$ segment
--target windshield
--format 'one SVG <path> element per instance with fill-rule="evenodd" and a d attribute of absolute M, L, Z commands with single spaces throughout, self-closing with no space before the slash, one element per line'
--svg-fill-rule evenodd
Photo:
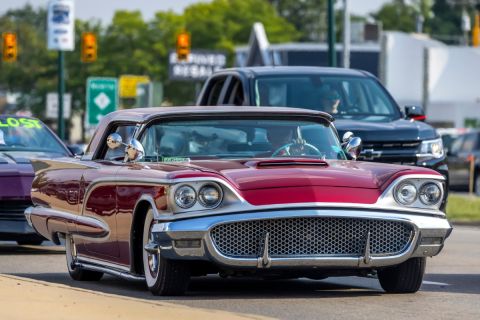
<path fill-rule="evenodd" d="M 0 116 L 0 151 L 32 151 L 58 153 L 67 155 L 66 150 L 46 127 L 43 123 L 36 119 L 16 117 Z"/>
<path fill-rule="evenodd" d="M 373 79 L 365 77 L 345 76 L 293 75 L 295 76 L 287 75 L 283 76 L 269 76 L 259 77 L 255 82 L 255 100 L 257 106 L 282 106 L 304 108 L 324 111 L 333 115 L 337 118 L 347 118 L 371 121 L 385 121 L 397 119 L 401 116 L 398 108 L 380 85 Z"/>
<path fill-rule="evenodd" d="M 346 159 L 332 127 L 325 123 L 299 120 L 270 120 L 243 118 L 239 119 L 231 119 L 183 121 L 179 121 L 154 124 L 147 128 L 140 140 L 145 150 L 145 161 L 168 161 L 173 158 L 201 159 L 218 158 L 288 157 L 308 157 L 324 159 Z"/>

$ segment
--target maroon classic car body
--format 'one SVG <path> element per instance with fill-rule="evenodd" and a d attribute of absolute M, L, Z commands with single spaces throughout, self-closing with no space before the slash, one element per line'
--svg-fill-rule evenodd
<path fill-rule="evenodd" d="M 412 292 L 418 290 L 418 281 L 406 286 L 394 281 L 396 275 L 406 268 L 419 270 L 412 277 L 423 275 L 425 257 L 438 254 L 452 229 L 438 205 L 426 206 L 415 199 L 412 205 L 400 205 L 393 194 L 402 185 L 417 188 L 429 183 L 443 196 L 443 176 L 429 169 L 346 160 L 340 150 L 338 160 L 292 154 L 280 157 L 243 157 L 186 159 L 184 154 L 174 154 L 181 158 L 149 160 L 129 156 L 129 150 L 146 153 L 136 140 L 148 141 L 148 129 L 157 124 L 187 121 L 189 127 L 210 119 L 260 119 L 270 121 L 310 122 L 301 130 L 306 130 L 318 122 L 335 134 L 334 144 L 339 144 L 330 115 L 321 112 L 288 108 L 177 107 L 117 111 L 103 119 L 82 159 L 33 160 L 36 173 L 31 193 L 34 206 L 26 210 L 27 219 L 40 234 L 58 243 L 66 239 L 68 268 L 73 278 L 79 280 L 99 279 L 104 272 L 130 279 L 146 278 L 148 287 L 154 294 L 180 294 L 185 291 L 189 276 L 219 273 L 226 275 L 244 274 L 322 277 L 341 274 L 365 275 L 375 270 L 384 275 L 382 286 L 389 292 Z M 106 159 L 110 144 L 122 127 L 131 133 L 125 153 Z M 200 204 L 213 193 L 221 201 L 208 209 Z M 193 196 L 195 201 L 190 207 L 178 207 Z M 210 136 L 217 140 L 221 130 Z M 153 222 L 145 222 L 151 213 Z M 165 132 L 164 128 L 153 132 Z"/>

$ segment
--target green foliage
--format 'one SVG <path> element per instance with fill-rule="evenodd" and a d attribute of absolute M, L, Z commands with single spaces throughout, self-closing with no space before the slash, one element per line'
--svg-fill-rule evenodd
<path fill-rule="evenodd" d="M 447 218 L 456 221 L 480 221 L 480 198 L 475 196 L 471 196 L 457 195 L 452 194 L 448 196 L 447 213 Z"/>
<path fill-rule="evenodd" d="M 397 0 L 390 3 L 384 4 L 379 11 L 371 15 L 376 19 L 376 20 L 382 22 L 383 28 L 385 30 L 397 30 L 405 32 L 415 32 L 415 18 L 418 13 L 416 9 L 411 5 L 407 4 L 401 0 Z"/>
<path fill-rule="evenodd" d="M 280 16 L 281 16 L 291 23 L 299 31 L 300 35 L 299 40 L 304 41 L 318 41 L 326 38 L 326 16 L 327 0 L 268 0 L 276 9 Z"/>
<path fill-rule="evenodd" d="M 192 49 L 220 49 L 229 53 L 231 63 L 235 46 L 248 43 L 252 25 L 256 21 L 264 22 L 270 42 L 282 42 L 295 40 L 300 36 L 294 26 L 278 15 L 274 8 L 266 0 L 214 0 L 211 2 L 194 4 L 188 7 L 182 15 L 171 11 L 157 12 L 151 21 L 145 21 L 139 11 L 117 11 L 109 25 L 104 27 L 97 21 L 76 21 L 76 47 L 74 52 L 66 52 L 66 91 L 73 93 L 73 111 L 83 113 L 85 104 L 85 83 L 88 76 L 110 76 L 117 77 L 123 74 L 148 75 L 152 80 L 164 82 L 165 87 L 165 97 L 170 103 L 181 104 L 194 102 L 195 84 L 183 82 L 168 82 L 168 53 L 175 48 L 176 34 L 185 29 L 191 34 Z M 27 5 L 21 9 L 7 11 L 0 19 L 0 32 L 14 31 L 18 34 L 20 51 L 18 61 L 12 64 L 2 63 L 0 69 L 0 89 L 21 93 L 19 109 L 31 109 L 36 116 L 43 118 L 46 92 L 57 91 L 57 53 L 46 49 L 46 9 L 35 9 Z M 96 33 L 98 42 L 98 61 L 86 65 L 80 61 L 81 33 L 87 31 Z"/>

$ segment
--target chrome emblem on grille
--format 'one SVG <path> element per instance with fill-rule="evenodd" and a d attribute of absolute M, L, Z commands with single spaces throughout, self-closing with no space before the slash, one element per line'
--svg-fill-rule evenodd
<path fill-rule="evenodd" d="M 365 160 L 372 160 L 378 158 L 380 158 L 382 155 L 382 151 L 376 151 L 373 149 L 366 149 L 361 151 L 361 157 Z"/>

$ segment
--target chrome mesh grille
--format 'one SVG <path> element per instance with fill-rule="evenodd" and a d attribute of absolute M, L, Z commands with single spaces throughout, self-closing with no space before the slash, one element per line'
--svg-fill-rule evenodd
<path fill-rule="evenodd" d="M 413 233 L 413 227 L 406 223 L 396 221 L 350 218 L 325 218 L 309 217 L 307 218 L 291 218 L 256 220 L 228 223 L 215 226 L 211 231 L 211 237 L 217 250 L 225 256 L 241 258 L 251 258 L 258 257 L 262 249 L 266 233 L 269 232 L 269 256 L 274 257 L 311 256 L 362 256 L 368 232 L 370 232 L 370 255 L 394 255 L 406 250 Z"/>

